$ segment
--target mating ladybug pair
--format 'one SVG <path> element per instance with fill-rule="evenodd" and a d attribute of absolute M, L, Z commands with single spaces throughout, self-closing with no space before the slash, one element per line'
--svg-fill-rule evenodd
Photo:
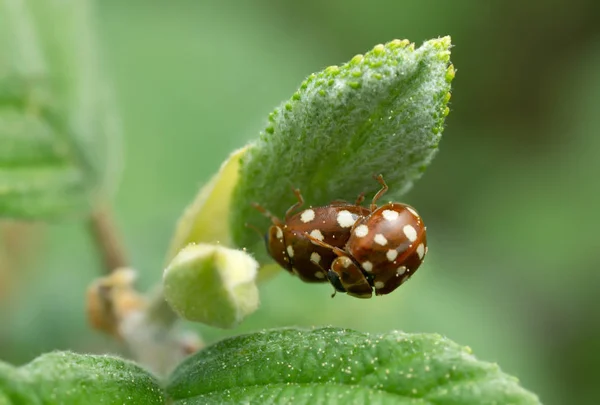
<path fill-rule="evenodd" d="M 427 252 L 426 229 L 418 213 L 410 206 L 399 203 L 390 203 L 377 207 L 377 202 L 389 189 L 380 174 L 376 179 L 382 187 L 374 197 L 369 208 L 361 206 L 365 196 L 360 195 L 354 204 L 337 200 L 328 205 L 297 211 L 303 206 L 304 202 L 299 190 L 294 191 L 298 202 L 287 210 L 284 222 L 257 204 L 253 205 L 273 222 L 265 237 L 268 253 L 279 265 L 306 282 L 330 282 L 337 292 L 345 292 L 357 298 L 371 298 L 374 290 L 376 295 L 388 294 L 405 282 L 419 267 Z"/>

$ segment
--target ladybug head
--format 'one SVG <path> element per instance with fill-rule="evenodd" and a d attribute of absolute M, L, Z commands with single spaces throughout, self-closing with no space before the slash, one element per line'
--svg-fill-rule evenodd
<path fill-rule="evenodd" d="M 345 293 L 346 291 L 341 282 L 339 275 L 335 272 L 331 270 L 329 270 L 327 274 L 327 277 L 332 286 L 334 287 L 337 292 Z"/>

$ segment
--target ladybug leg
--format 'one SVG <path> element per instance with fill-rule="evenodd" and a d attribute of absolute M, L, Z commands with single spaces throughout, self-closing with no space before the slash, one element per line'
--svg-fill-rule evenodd
<path fill-rule="evenodd" d="M 339 276 L 334 272 L 330 269 L 328 273 L 328 278 L 334 290 L 332 296 L 331 294 L 331 298 L 334 298 L 338 292 L 338 291 L 342 292 L 346 292 L 346 291 L 341 283 Z"/>
<path fill-rule="evenodd" d="M 293 191 L 298 201 L 287 210 L 285 215 L 286 221 L 293 213 L 293 211 L 299 208 L 304 204 L 304 200 L 299 189 L 294 189 Z"/>
<path fill-rule="evenodd" d="M 388 188 L 388 187 L 384 180 L 382 175 L 380 174 L 376 176 L 374 176 L 374 178 L 382 187 L 373 198 L 373 199 L 370 206 L 370 210 L 373 211 L 377 208 L 376 202 L 387 192 Z"/>
<path fill-rule="evenodd" d="M 335 247 L 320 240 L 315 238 L 311 235 L 305 231 L 305 235 L 312 243 L 333 251 L 337 256 L 347 256 L 347 253 L 343 250 L 337 247 Z"/>
<path fill-rule="evenodd" d="M 280 226 L 284 226 L 284 225 L 280 219 L 275 216 L 269 211 L 262 206 L 257 203 L 253 203 L 252 206 L 266 217 L 270 219 L 274 225 Z"/>

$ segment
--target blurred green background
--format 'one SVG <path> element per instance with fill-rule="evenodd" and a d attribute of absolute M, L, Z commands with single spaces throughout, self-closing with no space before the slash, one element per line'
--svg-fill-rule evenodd
<path fill-rule="evenodd" d="M 214 173 L 231 150 L 256 137 L 272 108 L 290 96 L 306 75 L 332 64 L 340 64 L 382 42 L 406 38 L 417 43 L 449 33 L 455 45 L 452 58 L 458 72 L 454 82 L 450 113 L 438 157 L 405 200 L 418 208 L 427 223 L 430 246 L 428 261 L 410 283 L 390 296 L 364 301 L 342 296 L 330 299 L 331 286 L 306 285 L 284 273 L 262 286 L 262 307 L 235 332 L 199 327 L 208 342 L 233 334 L 268 327 L 330 325 L 351 327 L 363 331 L 438 332 L 472 348 L 481 359 L 498 362 L 505 371 L 519 377 L 525 387 L 538 393 L 545 404 L 597 404 L 597 371 L 600 360 L 600 332 L 598 292 L 600 285 L 600 243 L 596 233 L 600 218 L 599 100 L 600 92 L 600 7 L 594 1 L 558 1 L 534 2 L 346 0 L 290 2 L 256 0 L 252 2 L 175 0 L 170 2 L 104 0 L 97 3 L 97 27 L 107 67 L 115 85 L 125 134 L 125 166 L 115 204 L 116 215 L 132 260 L 141 273 L 141 285 L 147 289 L 157 281 L 176 219 L 201 185 Z M 85 287 L 103 271 L 88 235 L 78 222 L 15 230 L 15 224 L 4 225 L 4 243 L 11 243 L 9 251 L 16 252 L 15 234 L 21 234 L 26 260 L 5 259 L 0 302 L 0 358 L 19 364 L 51 349 L 70 349 L 82 352 L 119 351 L 114 342 L 88 328 L 83 310 Z"/>

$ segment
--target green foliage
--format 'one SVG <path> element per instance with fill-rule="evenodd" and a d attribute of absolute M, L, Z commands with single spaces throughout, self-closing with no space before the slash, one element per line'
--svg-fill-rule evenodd
<path fill-rule="evenodd" d="M 109 356 L 81 355 L 68 352 L 53 352 L 42 356 L 22 367 L 16 369 L 0 362 L 0 404 L 34 404 L 55 405 L 114 404 L 119 403 L 151 405 L 164 403 L 163 393 L 156 380 L 140 367 L 128 361 Z"/>
<path fill-rule="evenodd" d="M 118 134 L 118 128 L 105 81 L 100 73 L 92 31 L 89 1 L 67 1 L 1 0 L 0 5 L 0 217 L 31 218 L 52 217 L 89 209 L 91 194 L 110 179 L 107 158 L 118 158 L 113 137 Z"/>
<path fill-rule="evenodd" d="M 169 253 L 170 258 L 188 243 L 232 244 L 237 242 L 238 247 L 248 247 L 257 236 L 245 225 L 265 223 L 265 219 L 250 204 L 254 202 L 281 208 L 273 212 L 283 212 L 292 194 L 289 186 L 301 187 L 305 198 L 312 204 L 328 202 L 342 197 L 354 198 L 361 192 L 379 187 L 372 174 L 383 173 L 395 196 L 407 190 L 422 173 L 436 151 L 448 110 L 450 85 L 454 75 L 454 67 L 450 63 L 450 37 L 427 41 L 418 51 L 407 41 L 394 40 L 384 45 L 378 45 L 364 55 L 358 55 L 342 67 L 330 66 L 323 71 L 309 76 L 290 100 L 274 111 L 269 118 L 270 123 L 258 142 L 236 152 L 223 164 L 218 174 L 202 188 L 179 222 Z M 169 265 L 165 277 L 165 294 L 173 309 L 186 319 L 223 327 L 235 326 L 247 315 L 257 308 L 257 297 L 247 291 L 255 292 L 253 266 L 240 267 L 255 261 L 244 253 L 221 248 L 220 263 L 231 267 L 216 267 L 208 246 L 192 262 L 186 253 L 185 260 Z M 244 290 L 229 288 L 222 280 L 235 280 L 235 285 L 243 278 Z M 228 233 L 223 220 L 228 217 L 232 219 L 233 234 Z M 253 252 L 260 259 L 266 257 L 265 248 L 261 246 Z M 220 291 L 215 296 L 207 291 Z M 270 267 L 261 273 L 271 273 Z M 216 280 L 226 287 L 215 285 Z M 225 259 L 230 252 L 233 258 Z"/>
<path fill-rule="evenodd" d="M 364 55 L 358 55 L 341 67 L 331 66 L 320 72 L 309 76 L 290 100 L 284 103 L 270 115 L 268 126 L 242 159 L 239 183 L 234 191 L 231 218 L 233 238 L 238 246 L 249 247 L 256 243 L 256 234 L 244 226 L 246 222 L 267 225 L 266 220 L 250 206 L 252 202 L 259 202 L 276 214 L 284 212 L 295 200 L 290 188 L 300 188 L 307 202 L 316 205 L 327 203 L 334 199 L 354 200 L 360 192 L 374 192 L 379 188 L 372 175 L 382 173 L 391 189 L 389 197 L 397 196 L 407 191 L 420 176 L 436 152 L 448 107 L 450 86 L 455 71 L 450 62 L 450 37 L 426 41 L 418 50 L 407 41 L 394 40 L 384 45 L 378 45 Z"/>
<path fill-rule="evenodd" d="M 279 326 L 332 324 L 376 333 L 396 328 L 408 331 L 434 331 L 471 346 L 481 358 L 493 359 L 542 397 L 546 405 L 597 404 L 596 371 L 600 353 L 597 291 L 600 261 L 596 245 L 600 183 L 593 178 L 597 175 L 600 124 L 594 112 L 600 66 L 595 2 L 556 2 L 539 15 L 533 2 L 491 11 L 488 1 L 418 2 L 340 0 L 297 2 L 203 2 L 184 0 L 174 7 L 168 2 L 107 1 L 95 2 L 111 75 L 117 84 L 127 130 L 126 171 L 115 210 L 145 287 L 156 281 L 173 228 L 173 218 L 232 150 L 254 137 L 262 117 L 298 87 L 299 79 L 332 63 L 337 64 L 383 40 L 400 36 L 419 41 L 444 33 L 453 34 L 452 60 L 462 73 L 453 87 L 452 112 L 439 154 L 417 187 L 403 198 L 423 214 L 431 237 L 429 259 L 409 285 L 388 298 L 359 303 L 343 297 L 329 300 L 330 286 L 306 285 L 284 274 L 261 288 L 262 308 L 233 332 L 201 327 L 204 339 L 211 342 L 231 334 Z M 81 310 L 82 291 L 99 270 L 87 238 L 72 222 L 47 228 L 49 242 L 32 266 L 12 273 L 10 296 L 0 310 L 0 358 L 19 364 L 58 346 L 96 352 L 116 351 L 115 345 L 88 328 Z M 563 240 L 567 248 L 553 249 L 556 229 L 575 229 L 574 236 Z M 219 62 L 206 63 L 209 54 Z"/>
<path fill-rule="evenodd" d="M 168 396 L 177 404 L 268 403 L 304 403 L 435 404 L 483 405 L 488 404 L 540 404 L 536 397 L 519 386 L 516 379 L 503 374 L 496 365 L 477 360 L 470 351 L 438 335 L 394 332 L 378 335 L 333 328 L 324 328 L 309 331 L 293 329 L 270 331 L 231 338 L 206 349 L 183 362 L 174 372 L 167 388 Z"/>
<path fill-rule="evenodd" d="M 468 349 L 438 335 L 391 332 L 383 335 L 367 334 L 346 329 L 324 328 L 312 330 L 287 329 L 266 331 L 224 340 L 185 360 L 172 374 L 164 392 L 154 377 L 133 363 L 111 356 L 80 355 L 68 352 L 56 352 L 44 355 L 18 369 L 0 362 L 0 404 L 112 404 L 116 403 L 149 404 L 298 403 L 325 403 L 416 404 L 514 404 L 540 404 L 535 396 L 519 386 L 517 380 L 501 372 L 498 366 L 477 360 Z"/>
<path fill-rule="evenodd" d="M 239 176 L 239 162 L 247 148 L 243 148 L 233 152 L 210 181 L 201 188 L 194 199 L 181 216 L 176 227 L 167 256 L 168 261 L 172 260 L 179 251 L 191 243 L 216 243 L 231 246 L 229 228 L 223 222 L 223 218 L 228 218 L 232 191 L 237 183 Z"/>

